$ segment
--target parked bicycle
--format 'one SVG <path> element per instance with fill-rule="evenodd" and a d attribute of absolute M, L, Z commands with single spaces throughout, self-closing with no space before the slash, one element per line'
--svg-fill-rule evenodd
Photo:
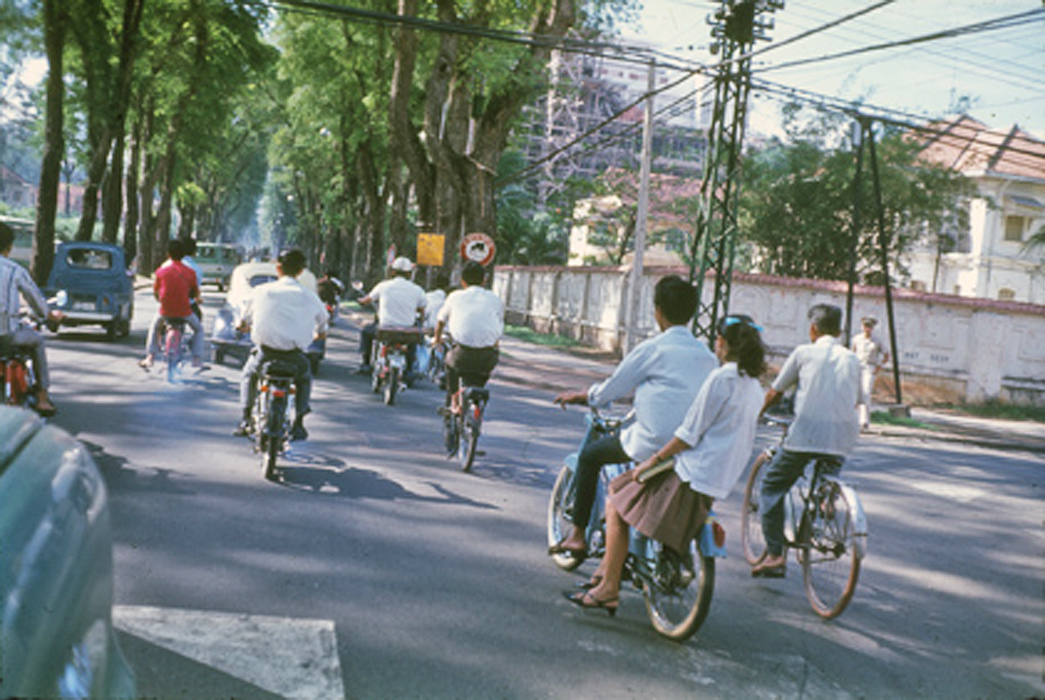
<path fill-rule="evenodd" d="M 475 459 L 484 413 L 490 397 L 489 389 L 471 386 L 462 386 L 460 402 L 461 411 L 455 414 L 447 409 L 444 413 L 444 441 L 448 455 L 458 460 L 464 473 L 470 471 Z"/>
<path fill-rule="evenodd" d="M 648 616 L 654 628 L 659 634 L 677 641 L 686 640 L 699 630 L 710 610 L 715 578 L 715 557 L 725 557 L 725 531 L 712 512 L 697 537 L 685 553 L 677 553 L 631 528 L 629 551 L 624 568 L 624 580 L 629 580 L 644 597 Z M 631 415 L 619 418 L 605 416 L 593 407 L 587 417 L 587 427 L 579 450 L 567 457 L 552 490 L 547 513 L 547 539 L 550 547 L 566 538 L 574 526 L 571 519 L 575 495 L 574 478 L 578 455 L 589 442 L 620 431 L 622 425 Z M 586 534 L 588 556 L 600 558 L 605 552 L 605 500 L 609 481 L 633 467 L 630 463 L 604 466 L 601 474 L 595 504 Z M 584 559 L 565 551 L 552 556 L 554 563 L 565 571 L 574 570 Z"/>
<path fill-rule="evenodd" d="M 836 617 L 844 611 L 854 595 L 862 561 L 867 551 L 868 528 L 865 514 L 856 490 L 834 475 L 825 473 L 820 462 L 814 460 L 784 498 L 786 546 L 795 550 L 797 560 L 802 567 L 805 592 L 814 611 L 826 620 Z M 758 563 L 768 554 L 762 528 L 760 499 L 766 466 L 781 447 L 791 420 L 766 415 L 764 421 L 783 428 L 780 441 L 767 447 L 753 462 L 745 490 L 742 507 L 741 540 L 746 559 L 752 566 Z"/>

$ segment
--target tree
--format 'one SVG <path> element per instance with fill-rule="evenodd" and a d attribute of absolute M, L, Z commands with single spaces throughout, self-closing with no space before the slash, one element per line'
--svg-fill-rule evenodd
<path fill-rule="evenodd" d="M 396 157 L 406 164 L 416 191 L 420 218 L 447 236 L 447 250 L 454 250 L 463 233 L 481 231 L 497 237 L 496 173 L 511 130 L 523 107 L 532 101 L 542 87 L 551 45 L 543 42 L 528 46 L 511 45 L 451 32 L 439 33 L 437 44 L 425 43 L 406 25 L 397 32 L 391 112 L 392 142 Z M 578 14 L 578 4 L 572 0 L 520 1 L 502 2 L 494 0 L 465 4 L 447 0 L 435 1 L 435 17 L 440 23 L 496 30 L 520 30 L 551 40 L 562 38 L 577 26 L 596 25 L 613 11 L 631 5 L 627 0 L 604 0 L 587 4 L 588 14 Z M 417 0 L 399 0 L 399 15 L 414 18 L 419 12 Z M 423 122 L 411 110 L 415 91 L 423 91 Z M 429 68 L 420 88 L 413 78 L 419 66 Z M 418 55 L 433 56 L 425 62 L 418 59 Z"/>
<path fill-rule="evenodd" d="M 788 139 L 749 153 L 745 162 L 738 220 L 741 256 L 762 272 L 789 277 L 848 280 L 850 245 L 853 233 L 855 153 L 844 146 L 847 123 L 842 116 L 813 116 L 799 107 L 787 109 L 785 124 Z M 959 201 L 974 194 L 974 185 L 960 174 L 919 159 L 920 144 L 901 129 L 889 128 L 876 141 L 890 267 L 903 276 L 900 257 L 915 241 L 955 225 L 954 218 L 965 215 Z M 856 248 L 858 277 L 869 284 L 881 283 L 877 213 L 866 151 L 861 186 L 861 219 Z"/>

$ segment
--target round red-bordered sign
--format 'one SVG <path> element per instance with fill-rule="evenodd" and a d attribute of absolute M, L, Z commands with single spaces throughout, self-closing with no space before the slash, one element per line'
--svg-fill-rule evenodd
<path fill-rule="evenodd" d="M 493 239 L 485 233 L 470 233 L 463 237 L 460 246 L 461 257 L 466 261 L 471 261 L 476 262 L 483 266 L 487 266 L 494 258 L 496 251 L 495 245 Z"/>

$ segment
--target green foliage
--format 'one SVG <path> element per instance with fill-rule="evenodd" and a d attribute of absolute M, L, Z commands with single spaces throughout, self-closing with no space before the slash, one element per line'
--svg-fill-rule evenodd
<path fill-rule="evenodd" d="M 561 335 L 539 333 L 529 327 L 521 326 L 506 325 L 504 331 L 506 335 L 517 339 L 547 347 L 568 348 L 578 346 L 579 342 Z"/>
<path fill-rule="evenodd" d="M 812 118 L 797 108 L 788 111 L 788 142 L 776 141 L 746 157 L 738 220 L 742 260 L 748 259 L 759 271 L 783 276 L 838 280 L 848 279 L 849 255 L 853 232 L 855 153 L 843 148 L 846 124 L 839 118 Z M 887 246 L 892 273 L 904 275 L 899 256 L 925 235 L 934 236 L 965 227 L 962 198 L 973 195 L 974 186 L 961 175 L 918 159 L 919 143 L 900 132 L 890 130 L 876 139 Z M 869 282 L 880 282 L 880 246 L 869 149 L 865 146 L 861 191 L 861 217 L 856 246 L 858 277 Z"/>
<path fill-rule="evenodd" d="M 513 181 L 514 175 L 525 167 L 521 153 L 513 150 L 507 152 L 501 161 L 500 173 L 503 179 L 512 182 L 498 190 L 497 201 L 497 259 L 499 264 L 522 265 L 556 265 L 565 263 L 568 248 L 569 232 L 569 218 L 555 215 L 546 211 L 539 211 L 535 195 L 522 183 Z"/>

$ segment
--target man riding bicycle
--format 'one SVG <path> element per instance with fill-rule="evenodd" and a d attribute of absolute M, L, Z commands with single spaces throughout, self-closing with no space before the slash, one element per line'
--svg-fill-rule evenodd
<path fill-rule="evenodd" d="M 182 320 L 192 329 L 191 353 L 194 368 L 202 368 L 202 361 L 204 339 L 199 317 L 193 311 L 192 302 L 200 297 L 198 279 L 195 272 L 182 262 L 185 252 L 185 242 L 176 239 L 170 241 L 168 247 L 168 261 L 158 268 L 154 277 L 154 296 L 159 302 L 159 309 L 150 326 L 146 343 L 147 350 L 146 357 L 138 363 L 145 369 L 149 369 L 160 352 L 159 343 L 160 329 L 166 320 Z"/>
<path fill-rule="evenodd" d="M 50 380 L 43 335 L 20 323 L 21 296 L 27 301 L 38 319 L 46 319 L 58 322 L 64 317 L 60 312 L 50 311 L 45 298 L 25 268 L 9 259 L 14 244 L 15 230 L 0 221 L 0 343 L 27 348 L 31 354 L 37 378 L 35 412 L 46 417 L 54 415 L 57 411 L 48 394 Z"/>
<path fill-rule="evenodd" d="M 797 387 L 795 398 L 795 417 L 783 445 L 768 466 L 762 485 L 761 498 L 762 527 L 767 547 L 767 556 L 752 568 L 753 577 L 780 578 L 786 575 L 786 558 L 784 554 L 784 497 L 812 460 L 819 460 L 829 475 L 838 473 L 846 456 L 855 445 L 859 431 L 856 406 L 860 396 L 860 363 L 856 355 L 839 342 L 843 311 L 834 305 L 817 304 L 808 311 L 810 343 L 798 346 L 789 356 L 765 397 L 762 412 L 776 403 L 790 388 Z"/>
<path fill-rule="evenodd" d="M 444 328 L 455 343 L 446 358 L 447 383 L 445 407 L 455 414 L 460 411 L 460 385 L 462 381 L 469 386 L 484 387 L 499 360 L 498 344 L 503 333 L 503 306 L 499 296 L 482 286 L 485 276 L 483 266 L 471 260 L 462 269 L 462 289 L 449 293 L 438 313 L 434 334 L 434 345 L 442 345 Z"/>
<path fill-rule="evenodd" d="M 328 316 L 325 306 L 316 294 L 304 286 L 297 278 L 305 268 L 306 261 L 303 253 L 297 249 L 282 251 L 277 262 L 278 280 L 258 286 L 244 304 L 241 327 L 249 330 L 254 347 L 242 371 L 240 385 L 240 404 L 242 420 L 234 432 L 235 436 L 248 436 L 251 430 L 252 413 L 257 391 L 257 371 L 268 360 L 279 360 L 293 367 L 296 391 L 295 398 L 295 419 L 291 432 L 291 440 L 304 440 L 309 436 L 303 424 L 304 416 L 310 412 L 311 377 L 309 360 L 305 352 L 314 338 L 324 338 L 327 330 Z"/>

